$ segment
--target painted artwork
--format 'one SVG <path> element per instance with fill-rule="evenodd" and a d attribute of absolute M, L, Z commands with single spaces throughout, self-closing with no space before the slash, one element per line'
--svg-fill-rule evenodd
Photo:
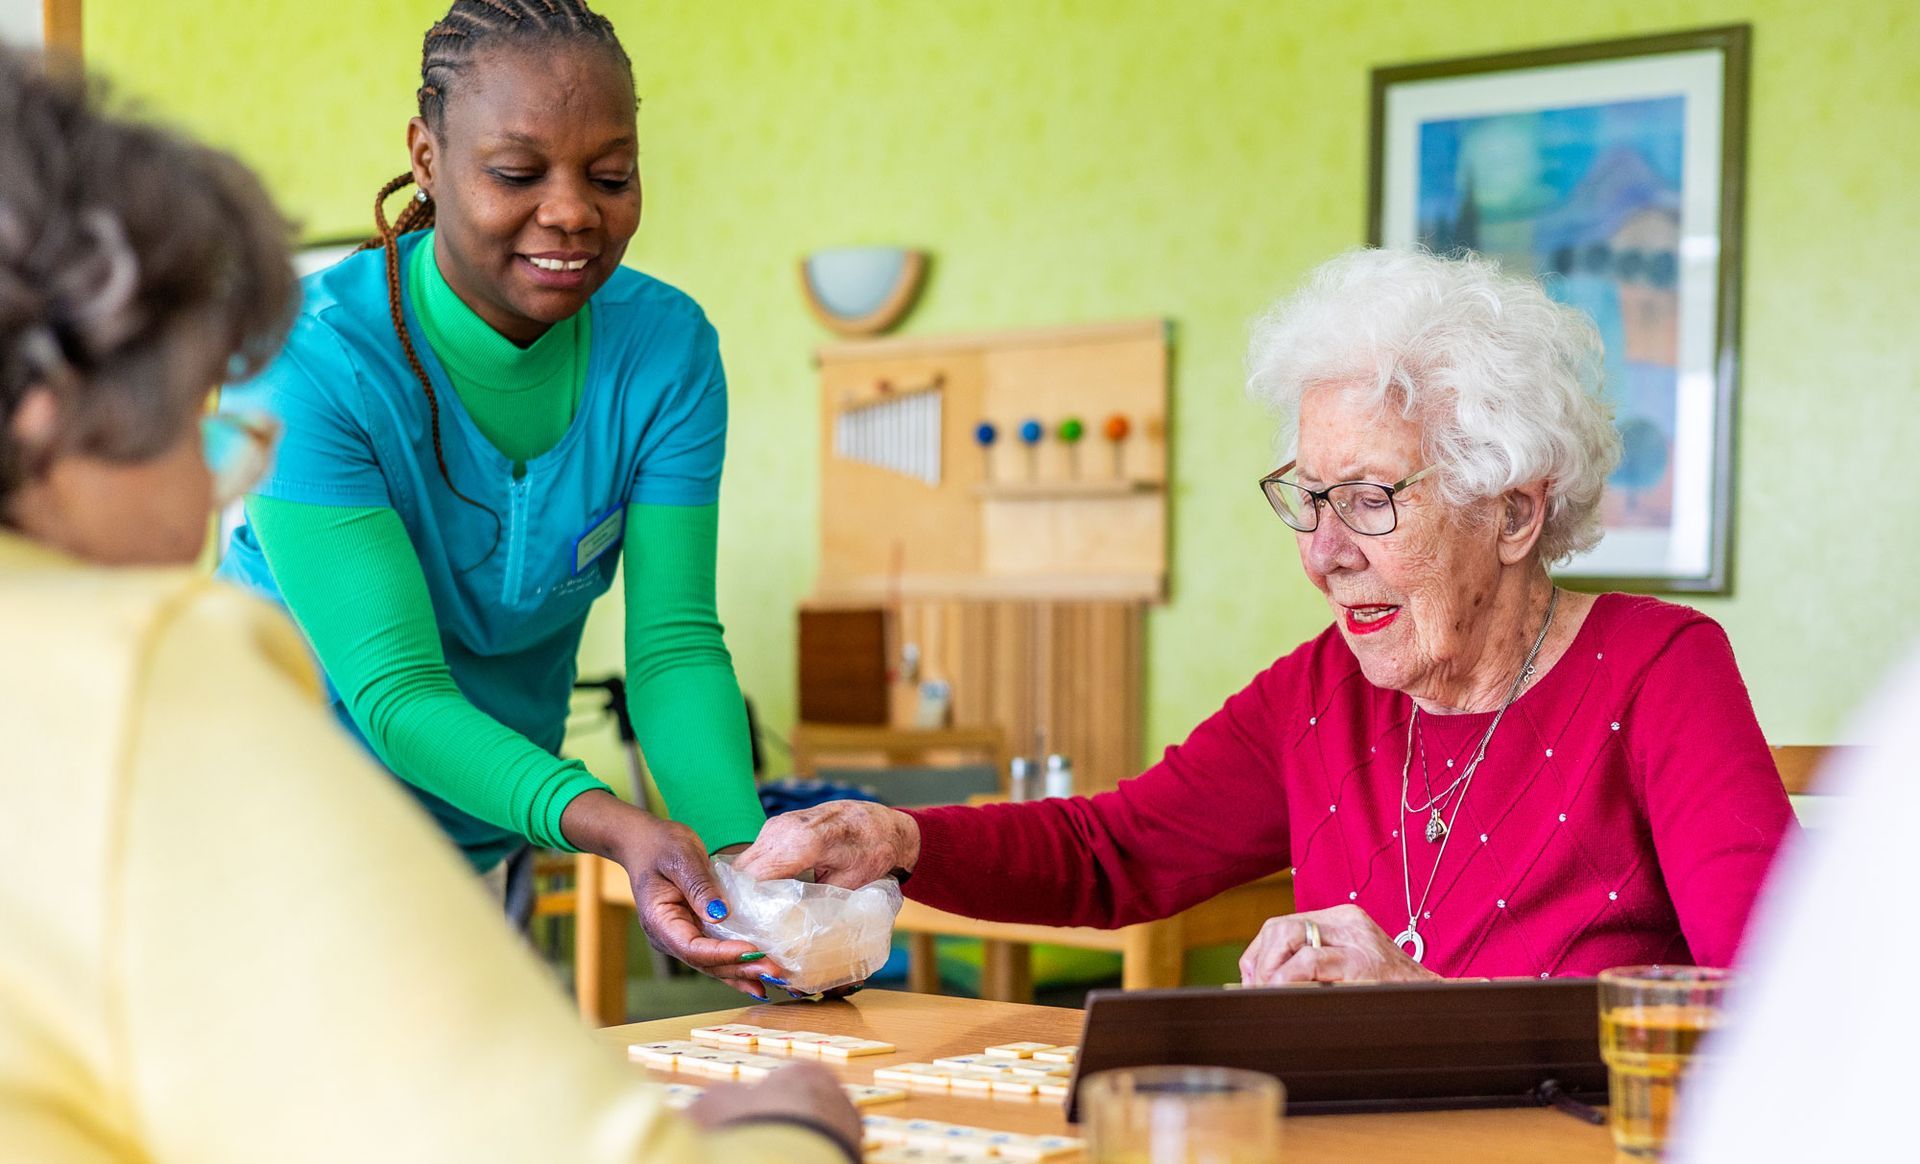
<path fill-rule="evenodd" d="M 1605 348 L 1604 391 L 1612 407 L 1624 454 L 1601 503 L 1605 539 L 1558 573 L 1638 589 L 1725 592 L 1731 530 L 1731 447 L 1738 295 L 1739 170 L 1744 131 L 1746 29 L 1742 28 L 1375 70 L 1372 241 L 1384 245 L 1420 245 L 1440 254 L 1469 249 L 1539 278 L 1552 296 L 1587 313 L 1599 330 Z"/>
<path fill-rule="evenodd" d="M 1685 98 L 1672 97 L 1424 122 L 1419 129 L 1419 243 L 1441 254 L 1463 247 L 1500 260 L 1508 270 L 1532 270 L 1555 298 L 1584 310 L 1598 326 L 1605 346 L 1605 387 L 1624 446 L 1623 461 L 1610 479 L 1602 516 L 1608 528 L 1666 528 L 1673 519 L 1673 459 L 1678 371 L 1678 256 Z"/>

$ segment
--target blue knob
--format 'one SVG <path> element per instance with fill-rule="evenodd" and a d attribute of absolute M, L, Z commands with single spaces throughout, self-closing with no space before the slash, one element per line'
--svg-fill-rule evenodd
<path fill-rule="evenodd" d="M 1036 419 L 1029 419 L 1021 425 L 1019 432 L 1020 439 L 1028 445 L 1037 445 L 1041 440 L 1044 434 L 1044 429 L 1041 423 Z"/>
<path fill-rule="evenodd" d="M 981 447 L 989 447 L 995 443 L 998 433 L 996 426 L 990 422 L 982 421 L 976 427 L 974 431 L 974 438 Z"/>

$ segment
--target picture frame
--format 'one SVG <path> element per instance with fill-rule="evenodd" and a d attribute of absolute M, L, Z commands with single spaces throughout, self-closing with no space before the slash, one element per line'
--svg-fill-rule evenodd
<path fill-rule="evenodd" d="M 373 232 L 369 231 L 354 235 L 340 235 L 311 239 L 302 243 L 294 253 L 293 260 L 296 275 L 302 278 L 320 271 L 349 256 L 363 244 Z"/>
<path fill-rule="evenodd" d="M 337 235 L 312 238 L 299 243 L 294 249 L 292 260 L 295 275 L 301 279 L 325 269 L 353 253 L 367 238 L 363 235 Z M 234 501 L 216 515 L 212 554 L 215 566 L 223 558 L 234 531 L 246 521 L 243 499 Z"/>
<path fill-rule="evenodd" d="M 1423 245 L 1439 254 L 1468 248 L 1541 279 L 1555 299 L 1580 307 L 1595 322 L 1605 345 L 1605 388 L 1625 450 L 1602 500 L 1603 540 L 1556 570 L 1557 581 L 1579 587 L 1710 594 L 1731 593 L 1742 244 L 1751 26 L 1741 25 L 1377 68 L 1372 73 L 1368 238 L 1373 246 Z"/>

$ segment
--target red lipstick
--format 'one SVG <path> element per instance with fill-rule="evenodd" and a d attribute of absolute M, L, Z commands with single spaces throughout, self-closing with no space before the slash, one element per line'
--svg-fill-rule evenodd
<path fill-rule="evenodd" d="M 1395 622 L 1402 608 L 1397 606 L 1369 606 L 1357 608 L 1351 607 L 1344 608 L 1343 613 L 1346 627 L 1349 633 L 1355 635 L 1364 635 L 1379 632 Z M 1388 611 L 1383 616 L 1366 621 L 1358 620 L 1356 610 L 1371 612 L 1383 610 Z"/>

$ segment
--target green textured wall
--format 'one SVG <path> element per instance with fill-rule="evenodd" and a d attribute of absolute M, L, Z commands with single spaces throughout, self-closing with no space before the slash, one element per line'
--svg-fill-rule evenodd
<path fill-rule="evenodd" d="M 1324 626 L 1328 617 L 1251 483 L 1267 467 L 1268 433 L 1237 386 L 1246 321 L 1317 261 L 1363 239 L 1367 70 L 1381 64 L 1743 21 L 1755 24 L 1743 366 L 1739 409 L 1736 594 L 1698 603 L 1729 628 L 1768 734 L 1778 742 L 1824 742 L 1920 626 L 1911 594 L 1920 566 L 1920 509 L 1908 480 L 1920 441 L 1916 186 L 1920 173 L 1920 5 L 1904 0 L 1537 4 L 1531 0 L 1310 3 L 973 0 L 607 3 L 638 64 L 647 209 L 633 261 L 697 295 L 721 329 L 733 384 L 733 429 L 724 505 L 721 609 L 744 684 L 776 727 L 793 718 L 793 609 L 813 576 L 817 424 L 809 352 L 823 338 L 800 304 L 791 265 L 799 253 L 827 245 L 895 241 L 933 249 L 938 265 L 909 331 L 927 332 L 1159 315 L 1177 321 L 1173 600 L 1151 617 L 1147 740 L 1155 747 L 1177 738 L 1264 663 Z M 249 156 L 316 235 L 364 227 L 371 190 L 401 167 L 420 34 L 442 5 L 418 2 L 148 4 L 147 0 L 87 0 L 86 38 L 94 63 L 155 107 Z M 586 648 L 593 662 L 616 659 L 618 611 L 601 611 Z M 1819 489 L 1840 480 L 1848 498 L 1887 498 L 1871 507 L 1823 502 Z"/>

